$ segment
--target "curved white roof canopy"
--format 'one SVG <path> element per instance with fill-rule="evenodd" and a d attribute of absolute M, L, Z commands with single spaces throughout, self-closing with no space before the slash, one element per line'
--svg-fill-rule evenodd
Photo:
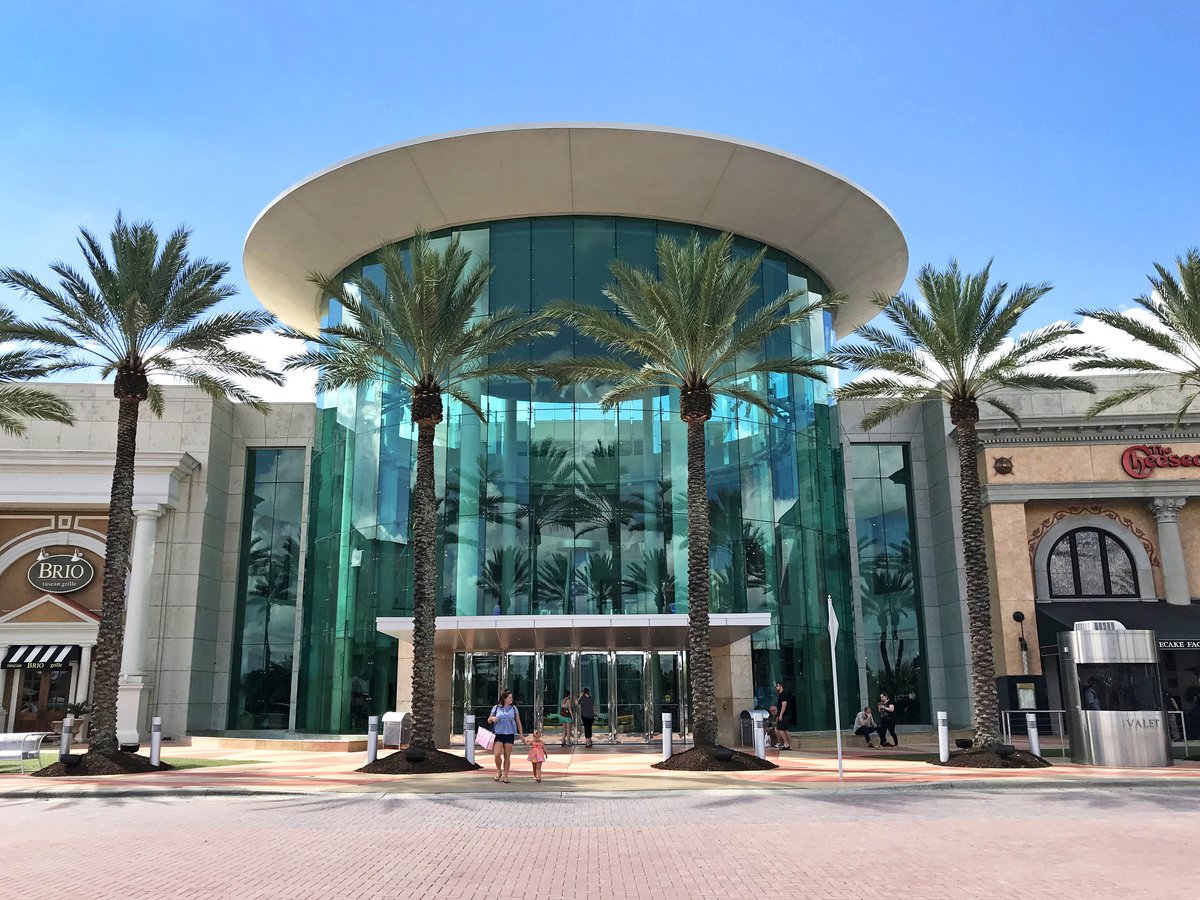
<path fill-rule="evenodd" d="M 383 245 L 408 238 L 419 224 L 430 231 L 478 222 L 551 215 L 609 215 L 677 221 L 730 232 L 773 246 L 811 265 L 834 288 L 850 297 L 835 319 L 841 335 L 874 316 L 871 293 L 898 291 L 907 271 L 908 251 L 903 235 L 889 211 L 866 191 L 827 169 L 784 152 L 715 135 L 630 125 L 553 124 L 513 126 L 440 135 L 396 144 L 345 161 L 305 179 L 275 199 L 253 223 L 244 246 L 244 267 L 249 285 L 261 302 L 284 322 L 311 333 L 317 329 L 321 296 L 307 279 L 310 272 L 336 272 Z"/>

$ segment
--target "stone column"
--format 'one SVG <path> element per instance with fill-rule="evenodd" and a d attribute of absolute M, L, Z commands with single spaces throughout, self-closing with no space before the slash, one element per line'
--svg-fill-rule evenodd
<path fill-rule="evenodd" d="M 117 730 L 119 743 L 132 745 L 140 742 L 140 730 L 146 722 L 146 705 L 145 650 L 149 602 L 149 583 L 153 567 L 157 522 L 162 512 L 161 507 L 134 510 L 135 521 L 131 555 L 131 563 L 126 595 L 125 626 L 118 700 Z"/>
<path fill-rule="evenodd" d="M 1183 497 L 1155 497 L 1149 503 L 1157 521 L 1159 542 L 1159 554 L 1161 558 L 1166 602 L 1176 605 L 1191 605 L 1191 592 L 1188 582 L 1185 559 L 1178 526 L 1179 511 L 1187 500 Z"/>
<path fill-rule="evenodd" d="M 74 702 L 79 704 L 86 703 L 89 695 L 93 645 L 84 643 L 81 647 L 81 654 L 74 696 Z"/>

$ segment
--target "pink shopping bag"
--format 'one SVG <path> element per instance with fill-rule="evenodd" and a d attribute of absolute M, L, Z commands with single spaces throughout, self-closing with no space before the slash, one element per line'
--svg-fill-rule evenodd
<path fill-rule="evenodd" d="M 492 749 L 495 741 L 495 734 L 487 728 L 479 727 L 476 731 L 475 741 L 477 745 L 483 749 L 488 750 Z"/>

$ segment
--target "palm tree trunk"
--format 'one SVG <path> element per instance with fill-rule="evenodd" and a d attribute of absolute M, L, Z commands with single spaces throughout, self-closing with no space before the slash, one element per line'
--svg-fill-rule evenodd
<path fill-rule="evenodd" d="M 961 516 L 966 583 L 968 624 L 972 660 L 971 680 L 977 746 L 994 747 L 1000 743 L 998 696 L 996 691 L 990 597 L 978 463 L 978 440 L 976 430 L 979 409 L 974 401 L 959 401 L 951 404 L 951 419 L 956 429 L 959 449 Z"/>
<path fill-rule="evenodd" d="M 435 630 L 436 514 L 434 451 L 435 423 L 427 420 L 418 421 L 417 461 L 414 493 L 413 544 L 414 578 L 414 609 L 412 698 L 413 727 L 411 746 L 415 748 L 434 749 L 433 727 L 435 678 L 434 645 Z"/>
<path fill-rule="evenodd" d="M 88 753 L 108 753 L 118 750 L 117 723 L 117 702 L 123 645 L 126 584 L 129 565 L 133 518 L 132 503 L 134 487 L 136 445 L 140 400 L 121 396 L 119 400 L 116 450 L 111 488 L 105 553 L 101 616 L 94 655 L 93 709 Z"/>
<path fill-rule="evenodd" d="M 709 547 L 709 503 L 707 485 L 705 453 L 705 420 L 687 421 L 687 449 L 688 569 L 688 605 L 689 609 L 688 638 L 689 657 L 688 662 L 694 736 L 696 746 L 711 746 L 717 743 L 718 729 L 709 624 L 710 576 Z"/>

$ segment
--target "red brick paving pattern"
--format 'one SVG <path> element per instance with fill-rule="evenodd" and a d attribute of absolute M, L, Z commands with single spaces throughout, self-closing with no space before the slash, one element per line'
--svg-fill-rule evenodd
<path fill-rule="evenodd" d="M 724 791 L 628 794 L 535 794 L 514 785 L 509 796 L 333 796 L 0 800 L 6 847 L 0 874 L 7 897 L 274 898 L 437 897 L 441 898 L 802 897 L 1107 898 L 1176 895 L 1190 877 L 1198 793 L 1174 784 L 1159 788 L 981 792 L 916 790 L 759 793 Z"/>

